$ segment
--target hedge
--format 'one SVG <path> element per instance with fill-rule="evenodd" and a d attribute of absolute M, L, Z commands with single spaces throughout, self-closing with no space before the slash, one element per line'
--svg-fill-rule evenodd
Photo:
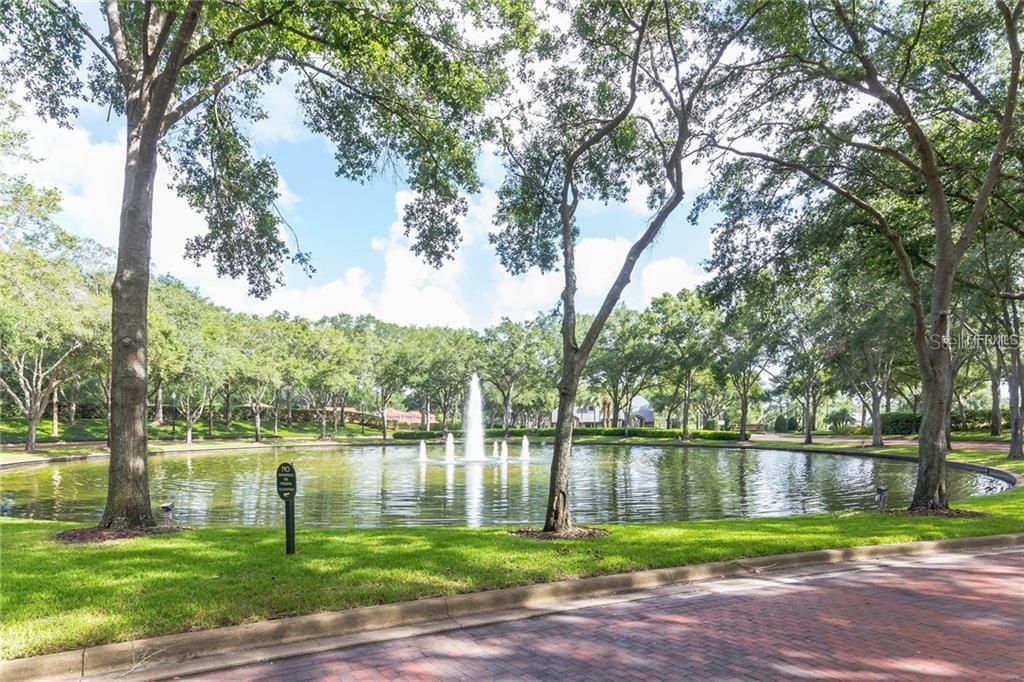
<path fill-rule="evenodd" d="M 635 436 L 656 439 L 673 439 L 681 437 L 682 429 L 669 429 L 650 427 L 609 427 L 577 427 L 573 433 L 578 437 L 594 436 L 615 437 Z M 700 440 L 738 440 L 739 436 L 738 431 L 708 430 L 690 430 L 690 438 Z M 445 433 L 438 431 L 409 430 L 394 432 L 394 438 L 400 440 L 436 440 L 445 438 Z M 520 438 L 524 435 L 537 438 L 554 438 L 556 429 L 550 427 L 546 428 L 509 428 L 508 438 Z M 485 429 L 485 438 L 501 438 L 504 434 L 503 428 Z M 455 436 L 461 437 L 462 433 Z"/>
<path fill-rule="evenodd" d="M 883 434 L 894 435 L 907 435 L 915 433 L 919 430 L 921 420 L 921 416 L 905 412 L 892 412 L 881 414 L 881 429 Z"/>

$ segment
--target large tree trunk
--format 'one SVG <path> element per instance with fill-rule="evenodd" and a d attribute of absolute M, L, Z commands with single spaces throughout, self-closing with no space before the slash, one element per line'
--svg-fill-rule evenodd
<path fill-rule="evenodd" d="M 27 429 L 25 445 L 25 452 L 32 453 L 36 452 L 37 434 L 38 416 L 27 416 Z"/>
<path fill-rule="evenodd" d="M 1012 371 L 1007 376 L 1009 388 L 1010 444 L 1008 458 L 1013 459 L 1024 459 L 1024 403 L 1024 382 L 1021 377 L 1019 351 L 1015 351 L 1016 357 L 1011 366 Z"/>
<path fill-rule="evenodd" d="M 67 415 L 68 413 L 68 427 L 74 427 L 76 423 L 77 401 L 73 398 L 69 401 Z"/>
<path fill-rule="evenodd" d="M 810 414 L 810 409 L 806 404 L 804 407 L 804 420 L 803 418 L 804 426 L 804 434 L 803 444 L 807 445 L 809 444 L 813 444 L 813 433 L 812 422 Z"/>
<path fill-rule="evenodd" d="M 157 384 L 155 395 L 155 410 L 153 422 L 158 425 L 162 425 L 164 422 L 164 408 L 162 388 L 162 381 Z"/>
<path fill-rule="evenodd" d="M 683 432 L 681 437 L 685 440 L 689 440 L 689 421 L 692 377 L 692 373 L 687 371 L 684 382 L 684 392 L 682 410 L 682 426 Z"/>
<path fill-rule="evenodd" d="M 919 435 L 919 459 L 917 479 L 910 510 L 943 510 L 948 508 L 948 499 L 945 480 L 945 463 L 947 452 L 947 430 L 950 394 L 949 385 L 951 378 L 948 367 L 938 368 L 935 376 L 926 381 L 923 388 L 923 411 Z"/>
<path fill-rule="evenodd" d="M 225 392 L 223 408 L 223 420 L 226 426 L 230 426 L 233 419 L 232 402 L 232 398 L 230 386 L 225 385 Z"/>
<path fill-rule="evenodd" d="M 749 435 L 747 432 L 747 424 L 749 404 L 749 390 L 745 389 L 741 391 L 740 400 L 740 412 L 739 435 L 739 441 L 745 441 L 749 439 Z"/>
<path fill-rule="evenodd" d="M 563 376 L 559 386 L 559 397 L 549 491 L 549 500 L 544 529 L 546 531 L 562 531 L 572 526 L 568 504 L 570 463 L 574 422 L 575 403 L 578 387 L 578 378 L 574 376 L 571 367 L 572 359 L 563 358 L 563 365 L 568 365 L 563 371 Z"/>
<path fill-rule="evenodd" d="M 507 392 L 504 396 L 502 421 L 503 437 L 507 439 L 510 424 L 511 408 L 512 386 L 510 385 Z"/>
<path fill-rule="evenodd" d="M 286 424 L 289 429 L 293 427 L 293 403 L 292 388 L 290 385 L 287 389 L 286 394 L 287 411 Z"/>
<path fill-rule="evenodd" d="M 1001 384 L 998 372 L 990 376 L 990 392 L 991 400 L 990 423 L 990 435 L 995 436 L 999 436 L 1002 431 L 1001 396 Z"/>
<path fill-rule="evenodd" d="M 262 410 L 261 407 L 258 403 L 253 406 L 253 415 L 255 435 L 255 442 L 261 442 L 261 414 Z"/>
<path fill-rule="evenodd" d="M 194 421 L 190 414 L 186 418 L 186 433 L 185 444 L 192 444 L 193 440 L 193 431 Z"/>
<path fill-rule="evenodd" d="M 55 389 L 52 394 L 51 423 L 51 436 L 55 438 L 59 438 L 59 390 Z"/>
<path fill-rule="evenodd" d="M 327 439 L 327 418 L 326 407 L 325 407 L 319 411 L 320 423 L 320 433 L 319 437 L 322 441 Z"/>
<path fill-rule="evenodd" d="M 884 445 L 882 436 L 881 419 L 881 393 L 877 386 L 872 388 L 871 416 L 872 422 L 872 447 L 880 447 Z"/>
<path fill-rule="evenodd" d="M 159 108 L 159 115 L 149 117 L 145 104 L 137 99 L 129 102 L 128 118 L 129 122 L 117 262 L 112 287 L 112 329 L 110 443 L 111 447 L 107 503 L 100 526 L 117 528 L 155 526 L 148 485 L 146 410 L 147 388 L 147 319 L 150 267 L 153 191 L 157 163 L 159 131 L 164 107 Z"/>

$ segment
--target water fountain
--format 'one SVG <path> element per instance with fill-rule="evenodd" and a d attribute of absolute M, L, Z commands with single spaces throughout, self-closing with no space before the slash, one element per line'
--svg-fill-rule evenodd
<path fill-rule="evenodd" d="M 528 436 L 524 434 L 522 438 L 521 445 L 521 460 L 530 460 L 529 445 L 529 441 Z"/>
<path fill-rule="evenodd" d="M 452 464 L 455 460 L 455 452 L 454 435 L 450 432 L 446 435 L 445 448 L 445 463 Z"/>
<path fill-rule="evenodd" d="M 502 440 L 500 446 L 499 456 L 502 461 L 506 461 L 508 458 L 508 444 L 507 440 Z"/>
<path fill-rule="evenodd" d="M 469 392 L 465 412 L 465 460 L 470 461 L 485 461 L 484 446 L 483 407 L 482 394 L 479 376 L 475 373 L 470 377 Z"/>
<path fill-rule="evenodd" d="M 423 462 L 427 461 L 427 453 L 426 444 L 424 440 L 419 441 L 419 461 Z"/>
<path fill-rule="evenodd" d="M 498 459 L 499 455 L 499 446 L 497 441 L 492 442 L 492 458 Z"/>

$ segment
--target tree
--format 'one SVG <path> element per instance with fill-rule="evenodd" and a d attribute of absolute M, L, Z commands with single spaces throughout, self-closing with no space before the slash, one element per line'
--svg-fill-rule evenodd
<path fill-rule="evenodd" d="M 839 350 L 833 310 L 826 300 L 823 281 L 810 279 L 802 281 L 792 291 L 788 286 L 774 291 L 772 298 L 780 302 L 771 313 L 774 340 L 779 358 L 780 371 L 773 377 L 778 388 L 796 400 L 804 414 L 804 444 L 812 444 L 819 406 L 827 391 L 832 388 L 829 371 Z"/>
<path fill-rule="evenodd" d="M 430 328 L 426 345 L 421 348 L 426 360 L 422 375 L 423 393 L 429 397 L 428 403 L 441 414 L 441 432 L 447 432 L 452 419 L 462 403 L 470 375 L 483 365 L 483 356 L 480 351 L 480 339 L 474 332 L 444 328 Z"/>
<path fill-rule="evenodd" d="M 484 350 L 484 378 L 500 394 L 502 401 L 502 428 L 506 438 L 512 417 L 512 406 L 520 394 L 529 388 L 531 375 L 537 373 L 543 348 L 543 330 L 536 321 L 518 323 L 503 317 L 499 324 L 485 330 L 482 341 Z"/>
<path fill-rule="evenodd" d="M 168 370 L 166 380 L 174 400 L 174 409 L 184 420 L 186 443 L 193 443 L 194 425 L 200 421 L 205 409 L 210 409 L 209 404 L 219 378 L 219 371 L 224 361 L 224 346 L 231 342 L 223 336 L 223 328 L 217 324 L 220 316 L 212 313 L 211 306 L 195 298 L 192 305 L 176 311 L 186 316 L 177 319 L 177 343 L 183 352 L 181 363 Z"/>
<path fill-rule="evenodd" d="M 238 370 L 253 420 L 255 440 L 259 442 L 262 438 L 262 412 L 282 382 L 281 368 L 285 351 L 282 331 L 273 318 L 263 318 L 244 316 L 239 321 L 241 337 L 235 342 L 240 353 Z"/>
<path fill-rule="evenodd" d="M 681 420 L 684 440 L 689 439 L 689 419 L 694 373 L 710 361 L 715 351 L 712 347 L 718 324 L 717 313 L 696 293 L 684 289 L 676 294 L 666 294 L 652 300 L 649 309 L 662 355 L 673 385 L 673 394 L 679 402 L 673 402 L 673 406 L 681 404 Z"/>
<path fill-rule="evenodd" d="M 568 497 L 569 471 L 576 399 L 583 370 L 640 257 L 684 198 L 684 167 L 695 148 L 694 129 L 702 123 L 709 103 L 728 88 L 732 72 L 718 69 L 732 40 L 745 29 L 749 20 L 715 7 L 632 1 L 616 3 L 571 3 L 566 6 L 567 28 L 544 42 L 543 65 L 531 68 L 535 76 L 522 107 L 514 107 L 509 130 L 502 142 L 508 175 L 500 190 L 496 222 L 502 228 L 492 237 L 503 265 L 515 274 L 535 265 L 546 271 L 560 261 L 564 284 L 561 297 L 562 351 L 555 438 L 545 529 L 558 532 L 570 526 Z M 653 213 L 628 251 L 598 311 L 580 339 L 577 335 L 575 244 L 582 230 L 577 213 L 583 201 L 625 200 L 631 182 L 649 191 L 648 205 Z"/>
<path fill-rule="evenodd" d="M 103 330 L 102 319 L 98 313 L 102 300 L 95 278 L 80 270 L 75 261 L 79 255 L 74 249 L 46 258 L 22 242 L 16 242 L 8 248 L 0 249 L 0 357 L 4 365 L 0 373 L 0 389 L 9 396 L 27 423 L 26 451 L 35 452 L 38 425 L 46 408 L 63 385 L 76 379 L 86 363 L 76 363 L 89 347 L 96 343 Z"/>
<path fill-rule="evenodd" d="M 950 345 L 954 282 L 999 185 L 1015 124 L 1022 64 L 1018 33 L 1024 2 L 857 3 L 834 0 L 828 3 L 775 3 L 758 17 L 747 45 L 751 53 L 741 88 L 729 102 L 720 129 L 730 132 L 714 144 L 737 159 L 721 177 L 719 196 L 730 224 L 748 236 L 749 254 L 774 237 L 779 246 L 798 239 L 804 226 L 793 214 L 847 213 L 842 225 L 874 233 L 897 274 L 913 316 L 911 329 L 916 366 L 923 390 L 918 473 L 911 509 L 946 510 L 945 468 L 953 367 Z M 775 249 L 761 249 L 745 267 L 785 253 Z M 736 141 L 758 139 L 758 150 Z"/>
<path fill-rule="evenodd" d="M 408 385 L 409 380 L 415 371 L 417 350 L 408 344 L 403 330 L 395 325 L 378 322 L 365 332 L 369 338 L 364 342 L 370 347 L 369 357 L 370 380 L 374 388 L 374 399 L 381 422 L 382 436 L 386 439 L 388 435 L 387 411 L 397 397 Z"/>
<path fill-rule="evenodd" d="M 772 350 L 769 345 L 767 321 L 762 316 L 762 311 L 755 300 L 744 298 L 734 304 L 724 318 L 722 329 L 722 340 L 719 353 L 719 360 L 713 367 L 720 375 L 722 381 L 728 381 L 736 392 L 740 406 L 739 440 L 746 440 L 750 437 L 747 428 L 751 400 L 760 391 L 760 378 L 772 356 Z"/>
<path fill-rule="evenodd" d="M 344 396 L 354 381 L 354 363 L 355 349 L 343 330 L 321 324 L 302 331 L 301 352 L 301 367 L 299 371 L 301 391 L 319 419 L 321 439 L 327 439 L 327 420 L 329 412 L 334 409 L 336 414 L 340 402 L 344 410 Z"/>
<path fill-rule="evenodd" d="M 625 426 L 630 426 L 632 402 L 641 392 L 650 387 L 658 373 L 663 367 L 658 346 L 654 343 L 655 329 L 652 324 L 653 320 L 627 308 L 618 308 L 608 319 L 604 332 L 595 347 L 586 371 L 586 377 L 590 387 L 602 390 L 611 400 L 613 426 L 620 426 L 620 416 L 625 412 Z"/>
<path fill-rule="evenodd" d="M 0 5 L 0 42 L 9 47 L 0 61 L 4 82 L 20 82 L 42 115 L 67 123 L 75 114 L 75 101 L 86 96 L 125 117 L 127 137 L 117 265 L 112 286 L 111 456 L 107 506 L 100 524 L 108 528 L 153 525 L 146 464 L 147 316 L 154 179 L 161 152 L 175 167 L 178 191 L 206 217 L 210 231 L 189 241 L 186 252 L 197 260 L 210 254 L 219 274 L 247 278 L 251 293 L 264 297 L 281 279 L 281 261 L 286 258 L 308 266 L 308 255 L 292 252 L 280 236 L 282 220 L 276 206 L 278 180 L 271 161 L 254 157 L 241 122 L 263 117 L 258 94 L 287 71 L 295 75 L 297 94 L 311 128 L 337 144 L 338 175 L 354 179 L 366 178 L 386 159 L 403 159 L 408 184 L 418 196 L 405 211 L 406 228 L 417 235 L 417 250 L 435 263 L 458 237 L 457 219 L 467 209 L 460 190 L 476 191 L 473 144 L 467 143 L 488 95 L 503 84 L 495 45 L 471 45 L 465 35 L 487 35 L 499 20 L 512 23 L 511 40 L 524 37 L 530 26 L 522 6 L 514 3 L 385 4 L 372 9 L 335 3 L 249 2 L 103 2 L 106 35 L 95 35 L 76 7 L 68 0 L 11 0 Z M 91 57 L 87 84 L 80 66 L 87 49 Z"/>

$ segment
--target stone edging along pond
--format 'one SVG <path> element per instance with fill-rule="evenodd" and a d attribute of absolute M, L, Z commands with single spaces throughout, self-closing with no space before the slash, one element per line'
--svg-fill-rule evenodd
<path fill-rule="evenodd" d="M 832 449 L 795 444 L 791 446 L 711 441 L 696 443 L 667 440 L 651 440 L 647 441 L 605 441 L 592 443 L 582 442 L 577 445 L 649 446 L 676 447 L 680 448 L 699 447 L 726 449 L 752 449 L 850 456 L 913 462 L 918 461 L 915 456 L 892 453 L 880 453 L 854 449 Z M 395 440 L 347 440 L 321 441 L 317 440 L 266 444 L 228 445 L 224 447 L 198 448 L 177 448 L 149 452 L 150 456 L 156 456 L 226 452 L 268 447 L 287 449 L 303 447 L 376 446 L 396 445 Z M 1007 483 L 1011 488 L 1024 483 L 1024 477 L 999 468 L 947 459 L 946 465 L 953 468 L 986 475 Z M 0 463 L 0 471 L 39 465 L 105 459 L 109 459 L 109 453 L 81 454 L 5 463 Z M 411 441 L 402 446 L 411 446 Z"/>

